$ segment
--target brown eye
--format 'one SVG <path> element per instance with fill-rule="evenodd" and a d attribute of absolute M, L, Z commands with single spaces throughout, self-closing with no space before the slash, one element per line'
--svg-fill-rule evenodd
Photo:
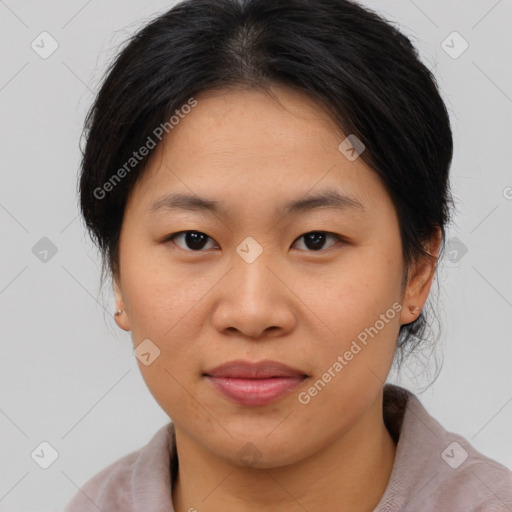
<path fill-rule="evenodd" d="M 171 241 L 181 248 L 185 250 L 197 251 L 201 251 L 207 244 L 209 240 L 213 241 L 209 236 L 204 233 L 197 231 L 181 231 L 183 232 L 176 233 L 166 238 L 166 241 Z M 178 240 L 179 242 L 175 241 Z"/>
<path fill-rule="evenodd" d="M 303 235 L 296 240 L 304 239 L 304 246 L 311 251 L 319 251 L 326 248 L 324 246 L 328 238 L 334 239 L 336 241 L 342 241 L 341 237 L 332 233 L 325 232 L 321 231 L 312 231 L 314 232 L 309 232 Z M 327 248 L 331 247 L 336 244 L 334 243 Z"/>

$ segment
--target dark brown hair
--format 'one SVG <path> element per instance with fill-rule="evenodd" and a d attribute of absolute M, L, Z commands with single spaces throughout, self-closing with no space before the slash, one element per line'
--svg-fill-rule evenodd
<path fill-rule="evenodd" d="M 206 90 L 234 86 L 268 89 L 274 83 L 303 91 L 326 108 L 344 134 L 355 134 L 367 148 L 360 156 L 381 178 L 397 210 L 400 226 L 405 269 L 419 257 L 426 256 L 425 243 L 439 227 L 444 238 L 452 202 L 449 187 L 449 171 L 453 148 L 448 112 L 440 96 L 434 76 L 422 62 L 409 39 L 379 15 L 351 0 L 185 0 L 150 22 L 131 37 L 109 68 L 85 122 L 84 133 L 86 141 L 81 167 L 80 188 L 80 206 L 87 228 L 103 256 L 102 278 L 118 264 L 119 237 L 126 201 L 149 157 L 142 158 L 105 192 L 104 186 L 133 156 L 133 152 L 145 144 L 152 133 L 193 97 Z M 398 347 L 412 349 L 422 338 L 426 325 L 423 312 L 413 323 L 401 326 Z"/>

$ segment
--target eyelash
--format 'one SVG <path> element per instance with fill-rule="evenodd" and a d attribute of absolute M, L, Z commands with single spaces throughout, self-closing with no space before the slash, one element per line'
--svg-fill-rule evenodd
<path fill-rule="evenodd" d="M 177 232 L 166 237 L 163 241 L 165 243 L 171 242 L 178 247 L 178 248 L 188 252 L 204 252 L 203 248 L 197 250 L 189 249 L 184 249 L 176 244 L 173 239 L 181 235 L 185 235 L 189 233 L 197 233 L 206 236 L 210 240 L 214 240 L 204 233 L 199 231 L 193 230 L 187 230 L 183 231 Z M 321 234 L 329 236 L 337 240 L 338 242 L 345 243 L 346 239 L 341 236 L 334 233 L 323 231 L 310 231 L 305 233 L 299 237 L 294 241 L 294 244 L 299 240 L 305 236 L 313 233 L 317 234 Z M 332 247 L 337 244 L 334 244 L 326 249 L 312 250 L 306 250 L 306 252 L 310 252 L 314 253 L 319 252 L 324 252 Z"/>

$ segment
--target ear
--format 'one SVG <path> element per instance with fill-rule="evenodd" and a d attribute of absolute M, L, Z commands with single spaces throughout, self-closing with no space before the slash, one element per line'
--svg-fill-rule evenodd
<path fill-rule="evenodd" d="M 119 282 L 119 278 L 117 274 L 115 274 L 113 280 L 113 284 L 115 296 L 115 311 L 123 311 L 118 315 L 114 315 L 114 318 L 118 326 L 122 329 L 126 331 L 130 331 L 130 327 L 129 314 L 126 305 L 126 301 L 124 300 L 122 290 Z"/>
<path fill-rule="evenodd" d="M 442 240 L 442 233 L 439 226 L 425 246 L 428 256 L 422 256 L 409 268 L 407 284 L 404 292 L 403 303 L 403 308 L 401 312 L 401 324 L 407 324 L 412 322 L 418 318 L 427 299 L 435 273 Z"/>

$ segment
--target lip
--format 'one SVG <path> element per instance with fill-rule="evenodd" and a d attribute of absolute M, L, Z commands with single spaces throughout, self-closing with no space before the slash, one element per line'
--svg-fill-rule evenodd
<path fill-rule="evenodd" d="M 225 363 L 208 371 L 203 374 L 213 385 L 217 390 L 227 398 L 242 405 L 263 405 L 275 402 L 289 393 L 309 376 L 299 369 L 293 368 L 278 362 L 269 360 L 254 362 L 238 360 Z"/>

